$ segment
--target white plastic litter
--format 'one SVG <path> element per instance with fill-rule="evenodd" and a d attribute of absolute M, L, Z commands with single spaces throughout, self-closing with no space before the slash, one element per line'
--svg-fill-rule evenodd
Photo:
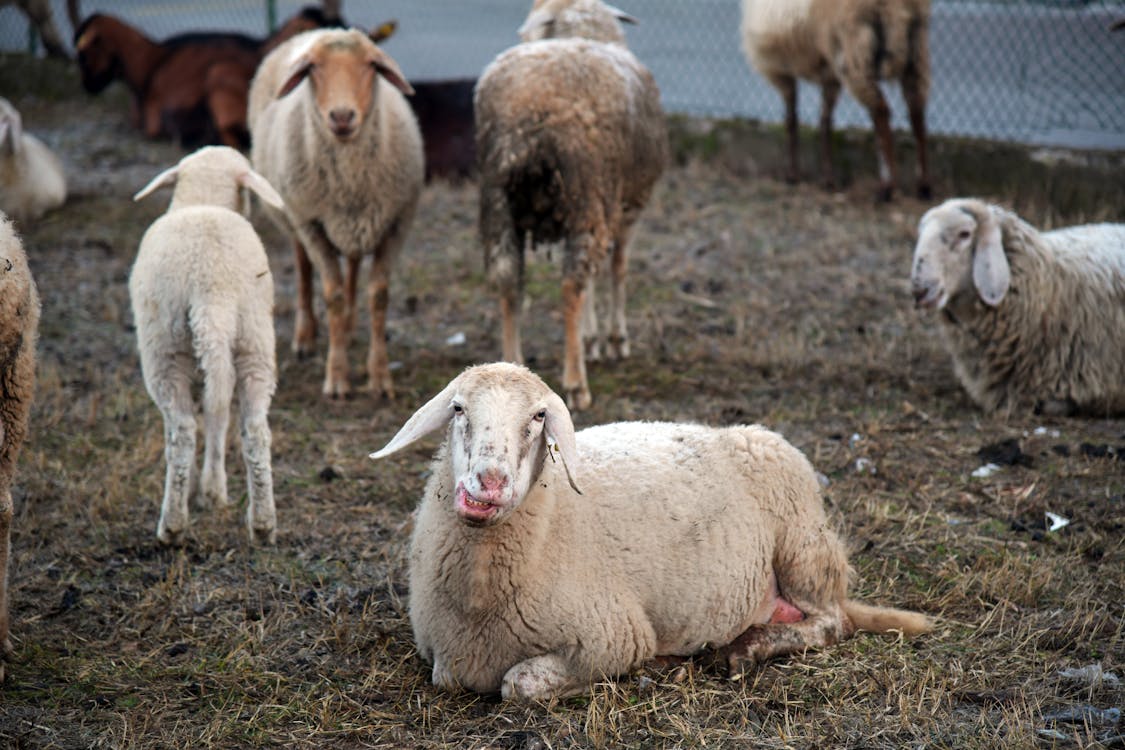
<path fill-rule="evenodd" d="M 971 473 L 971 476 L 975 478 L 986 478 L 991 476 L 1002 469 L 998 464 L 992 463 L 988 463 L 978 468 Z"/>
<path fill-rule="evenodd" d="M 466 335 L 462 332 L 458 331 L 450 336 L 444 341 L 447 346 L 463 346 L 466 342 Z"/>
<path fill-rule="evenodd" d="M 1050 511 L 1045 511 L 1048 532 L 1055 532 L 1070 524 L 1070 520 Z"/>

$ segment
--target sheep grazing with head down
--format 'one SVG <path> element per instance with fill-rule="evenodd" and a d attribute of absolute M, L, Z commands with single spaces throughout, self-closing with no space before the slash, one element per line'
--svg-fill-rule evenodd
<path fill-rule="evenodd" d="M 488 274 L 500 293 L 502 324 L 502 357 L 508 361 L 523 362 L 520 328 L 526 246 L 564 241 L 562 296 L 564 327 L 563 385 L 570 408 L 585 409 L 593 402 L 586 375 L 586 348 L 592 360 L 600 356 L 593 284 L 601 264 L 611 255 L 611 316 L 607 352 L 610 357 L 629 356 L 625 311 L 625 280 L 629 235 L 668 159 L 668 145 L 659 92 L 651 74 L 626 48 L 619 21 L 634 19 L 598 0 L 537 0 L 520 32 L 524 42 L 499 55 L 482 73 L 475 95 L 478 165 L 481 179 L 480 230 Z"/>
<path fill-rule="evenodd" d="M 722 646 L 734 673 L 774 656 L 832 644 L 858 630 L 924 632 L 930 624 L 921 614 L 864 605 L 847 598 L 848 568 L 844 546 L 828 524 L 814 471 L 803 455 L 780 436 L 756 425 L 714 429 L 700 425 L 640 422 L 609 424 L 575 433 L 566 405 L 536 375 L 519 365 L 502 363 L 470 367 L 416 412 L 374 459 L 391 455 L 437 429 L 448 434 L 434 461 L 410 543 L 410 616 L 419 653 L 433 665 L 432 682 L 442 687 L 502 693 L 505 698 L 542 699 L 582 692 L 597 678 L 621 674 L 656 656 L 689 655 L 707 646 Z"/>
<path fill-rule="evenodd" d="M 7 99 L 0 97 L 0 210 L 19 223 L 34 220 L 46 212 L 63 204 L 66 197 L 66 180 L 61 162 L 41 141 L 23 130 L 20 114 Z"/>
<path fill-rule="evenodd" d="M 886 201 L 892 197 L 896 173 L 889 108 L 879 82 L 894 77 L 900 81 L 917 147 L 917 190 L 919 197 L 928 198 L 931 190 L 928 171 L 925 111 L 930 79 L 928 32 L 931 0 L 742 0 L 742 34 L 744 51 L 753 66 L 780 92 L 785 102 L 789 163 L 788 179 L 795 182 L 798 177 L 798 119 L 797 106 L 798 78 L 813 81 L 821 86 L 822 104 L 820 121 L 821 165 L 826 186 L 834 184 L 832 162 L 832 116 L 842 85 L 868 110 L 875 130 L 880 184 L 878 198 Z"/>
<path fill-rule="evenodd" d="M 313 351 L 317 323 L 312 308 L 310 258 L 320 276 L 328 314 L 329 342 L 323 393 L 333 399 L 350 393 L 347 350 L 355 323 L 356 284 L 360 265 L 366 255 L 373 257 L 369 278 L 370 338 L 367 366 L 369 389 L 390 399 L 394 394 L 385 341 L 391 265 L 403 245 L 414 216 L 424 179 L 423 147 L 416 119 L 403 95 L 413 91 L 396 63 L 363 33 L 354 29 L 311 31 L 291 39 L 266 56 L 251 85 L 249 117 L 254 165 L 276 186 L 286 201 L 286 210 L 271 215 L 295 240 L 298 298 L 293 347 L 300 355 Z M 341 257 L 347 260 L 346 277 L 340 270 Z"/>
<path fill-rule="evenodd" d="M 240 153 L 227 147 L 207 147 L 183 158 L 180 163 L 157 176 L 134 197 L 138 201 L 165 185 L 176 185 L 168 211 L 145 232 L 128 282 L 145 385 L 164 417 L 167 467 L 165 489 L 157 536 L 164 543 L 178 542 L 188 525 L 188 498 L 194 494 L 201 506 L 227 503 L 227 480 L 224 463 L 232 397 L 236 392 L 239 400 L 242 450 L 247 472 L 247 523 L 251 541 L 274 542 L 276 525 L 267 413 L 276 385 L 273 316 L 273 282 L 264 248 L 250 223 L 241 214 L 248 209 L 248 189 L 268 204 L 281 208 L 283 201 Z M 201 482 L 196 473 L 196 424 L 191 387 L 197 359 L 204 376 L 203 405 L 205 448 Z"/>
<path fill-rule="evenodd" d="M 28 267 L 26 255 L 10 221 L 0 213 L 0 683 L 4 678 L 4 659 L 13 651 L 9 637 L 9 615 L 7 581 L 11 526 L 14 510 L 11 489 L 18 454 L 27 435 L 29 414 L 32 403 L 35 380 L 35 356 L 40 306 L 37 290 Z"/>
<path fill-rule="evenodd" d="M 974 199 L 952 199 L 926 212 L 920 221 L 911 279 L 917 307 L 938 309 L 946 346 L 952 356 L 956 375 L 972 399 L 985 410 L 1031 410 L 1051 414 L 1081 413 L 1103 415 L 1125 411 L 1125 224 L 1097 224 L 1040 232 L 1009 211 Z"/>

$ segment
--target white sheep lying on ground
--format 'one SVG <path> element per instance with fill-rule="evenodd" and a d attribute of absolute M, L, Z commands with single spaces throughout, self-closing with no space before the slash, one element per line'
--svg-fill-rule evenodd
<path fill-rule="evenodd" d="M 254 191 L 265 203 L 281 208 L 283 201 L 240 153 L 227 147 L 207 147 L 183 158 L 177 166 L 164 171 L 134 197 L 138 201 L 164 185 L 176 184 L 169 208 L 143 235 L 129 284 L 145 386 L 164 416 L 167 466 L 165 491 L 157 536 L 165 544 L 178 541 L 188 525 L 188 498 L 196 492 L 196 425 L 191 387 L 197 359 L 204 375 L 203 404 L 205 447 L 201 486 L 197 496 L 200 506 L 228 503 L 224 462 L 232 396 L 237 390 L 240 412 L 242 450 L 247 470 L 247 522 L 251 540 L 274 542 L 276 523 L 270 455 L 271 434 L 266 416 L 276 385 L 273 315 L 273 282 L 265 251 L 251 224 L 240 213 L 249 207 L 243 188 Z"/>
<path fill-rule="evenodd" d="M 18 454 L 27 434 L 29 413 L 32 404 L 35 378 L 35 355 L 40 303 L 23 248 L 10 222 L 0 213 L 0 683 L 4 677 L 4 659 L 13 651 L 9 636 L 9 614 L 7 586 L 11 523 L 14 511 L 11 487 Z"/>
<path fill-rule="evenodd" d="M 0 210 L 18 222 L 28 222 L 63 204 L 66 197 L 66 180 L 61 162 L 41 141 L 23 130 L 20 114 L 6 99 L 0 97 Z"/>
<path fill-rule="evenodd" d="M 392 398 L 394 393 L 385 344 L 390 269 L 411 225 L 424 180 L 424 160 L 421 137 L 414 114 L 402 94 L 413 92 L 395 62 L 361 31 L 332 29 L 306 32 L 279 46 L 264 59 L 251 85 L 248 119 L 252 137 L 252 157 L 255 167 L 276 186 L 286 202 L 286 211 L 273 217 L 294 238 L 298 273 L 298 300 L 293 349 L 300 354 L 311 353 L 317 332 L 311 300 L 310 257 L 321 279 L 329 323 L 329 343 L 323 393 L 335 399 L 349 394 L 347 349 L 355 323 L 356 278 L 363 258 L 370 254 L 373 260 L 368 284 L 371 324 L 367 369 L 369 390 Z M 346 278 L 340 271 L 340 257 L 347 258 Z"/>
<path fill-rule="evenodd" d="M 744 51 L 753 66 L 781 93 L 785 102 L 789 157 L 789 180 L 798 180 L 798 143 L 797 82 L 800 77 L 820 84 L 822 93 L 820 125 L 822 169 L 826 185 L 832 185 L 832 117 L 842 84 L 870 112 L 876 137 L 881 200 L 891 199 L 895 182 L 895 166 L 889 108 L 879 84 L 882 79 L 899 78 L 916 143 L 918 164 L 917 189 L 920 198 L 930 197 L 925 111 L 930 79 L 928 40 L 930 0 L 743 0 L 742 34 Z"/>
<path fill-rule="evenodd" d="M 625 309 L 625 280 L 629 235 L 668 159 L 666 128 L 658 89 L 652 75 L 626 48 L 618 19 L 632 19 L 598 0 L 537 0 L 520 32 L 525 42 L 501 54 L 482 73 L 475 95 L 478 163 L 481 181 L 480 230 L 488 275 L 499 291 L 502 320 L 502 358 L 521 363 L 520 318 L 524 289 L 525 246 L 564 241 L 562 296 L 564 327 L 563 385 L 570 408 L 586 409 L 592 401 L 587 379 L 584 342 L 592 360 L 600 354 L 594 299 L 594 279 L 607 257 L 611 256 L 611 309 L 608 355 L 615 358 L 629 356 Z"/>
<path fill-rule="evenodd" d="M 919 614 L 864 605 L 847 598 L 848 565 L 843 544 L 828 526 L 815 473 L 802 454 L 778 435 L 755 425 L 717 429 L 698 425 L 638 422 L 603 425 L 575 433 L 565 404 L 536 375 L 519 365 L 500 363 L 469 368 L 420 409 L 373 459 L 389 456 L 435 430 L 448 428 L 420 505 L 410 547 L 410 615 L 420 655 L 433 663 L 434 684 L 502 694 L 506 698 L 541 699 L 581 692 L 597 678 L 623 673 L 658 655 L 688 655 L 708 646 L 723 646 L 733 672 L 774 656 L 829 645 L 859 629 L 919 633 L 929 629 L 928 619 Z"/>
<path fill-rule="evenodd" d="M 927 211 L 920 221 L 911 279 L 917 307 L 941 310 L 942 331 L 958 378 L 973 400 L 986 411 L 1031 409 L 1050 414 L 1080 413 L 1101 414 L 1125 412 L 1125 224 L 1086 225 L 1041 233 L 1009 211 L 974 199 L 953 199 Z"/>

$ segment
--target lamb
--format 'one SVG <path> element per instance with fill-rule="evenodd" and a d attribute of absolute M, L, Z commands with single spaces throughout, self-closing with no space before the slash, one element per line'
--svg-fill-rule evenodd
<path fill-rule="evenodd" d="M 286 203 L 286 212 L 271 215 L 294 238 L 298 275 L 298 299 L 293 347 L 299 355 L 311 352 L 316 338 L 316 321 L 311 304 L 311 258 L 321 278 L 329 325 L 329 343 L 323 393 L 330 398 L 344 398 L 350 393 L 347 350 L 355 320 L 356 285 L 359 267 L 365 255 L 374 257 L 369 278 L 371 333 L 367 363 L 368 389 L 391 399 L 394 395 L 385 342 L 390 269 L 412 223 L 424 179 L 423 145 L 416 120 L 403 95 L 413 91 L 395 62 L 360 30 L 313 30 L 288 41 L 266 57 L 252 82 L 248 118 L 252 136 L 252 163 L 278 188 Z M 340 271 L 340 256 L 347 259 L 346 277 Z"/>
<path fill-rule="evenodd" d="M 927 161 L 925 110 L 930 80 L 928 41 L 930 0 L 743 0 L 742 34 L 744 50 L 751 64 L 780 92 L 785 102 L 789 162 L 787 179 L 795 183 L 798 178 L 798 149 L 797 78 L 818 82 L 822 93 L 820 128 L 822 170 L 826 186 L 832 186 L 832 115 L 842 84 L 869 111 L 875 129 L 879 177 L 878 199 L 891 200 L 896 179 L 889 108 L 878 84 L 882 79 L 899 78 L 917 148 L 917 196 L 928 199 L 931 193 Z"/>
<path fill-rule="evenodd" d="M 35 382 L 35 356 L 40 304 L 37 292 L 22 245 L 9 220 L 0 213 L 0 683 L 4 678 L 4 660 L 13 650 L 9 635 L 9 612 L 7 588 L 7 573 L 10 544 L 10 531 L 14 510 L 11 489 L 18 454 L 28 432 L 28 416 L 32 402 Z"/>
<path fill-rule="evenodd" d="M 520 33 L 525 42 L 502 53 L 486 68 L 478 83 L 475 100 L 480 201 L 480 230 L 488 276 L 499 292 L 502 322 L 502 357 L 508 361 L 523 362 L 520 328 L 526 246 L 564 241 L 562 293 L 564 340 L 563 385 L 570 408 L 586 409 L 592 402 L 586 371 L 586 355 L 596 361 L 600 355 L 594 299 L 594 278 L 607 255 L 611 255 L 611 318 L 607 352 L 610 358 L 628 357 L 629 349 L 625 312 L 625 280 L 629 234 L 668 161 L 669 148 L 658 88 L 651 74 L 626 48 L 619 21 L 634 19 L 598 0 L 537 0 Z"/>
<path fill-rule="evenodd" d="M 1008 210 L 973 199 L 951 199 L 923 214 L 910 277 L 917 307 L 938 310 L 946 347 L 952 356 L 956 375 L 973 401 L 986 411 L 1018 411 L 1031 409 L 1046 414 L 1108 414 L 1125 412 L 1125 241 L 1125 224 L 1086 225 L 1041 233 Z"/>
<path fill-rule="evenodd" d="M 253 191 L 267 204 L 282 207 L 282 199 L 263 177 L 253 171 L 245 157 L 229 147 L 207 147 L 183 158 L 179 164 L 161 173 L 134 197 L 137 201 L 166 185 L 176 184 L 168 211 L 154 222 L 144 235 L 128 282 L 145 386 L 164 417 L 165 431 L 166 482 L 157 538 L 166 545 L 179 542 L 188 525 L 188 498 L 195 494 L 200 507 L 228 503 L 224 461 L 232 395 L 237 390 L 240 414 L 242 450 L 247 472 L 247 523 L 251 541 L 275 542 L 276 522 L 270 456 L 271 434 L 266 415 L 276 386 L 273 316 L 273 282 L 265 251 L 251 224 L 239 213 L 249 207 L 243 188 Z M 191 386 L 197 358 L 204 375 L 203 402 L 205 445 L 202 479 L 198 481 L 195 462 L 196 426 Z"/>
<path fill-rule="evenodd" d="M 828 526 L 815 473 L 803 455 L 780 436 L 757 425 L 717 429 L 691 424 L 624 422 L 586 429 L 576 434 L 564 402 L 528 369 L 507 362 L 469 367 L 413 415 L 374 459 L 395 454 L 434 430 L 447 429 L 418 510 L 409 551 L 410 616 L 419 653 L 433 665 L 433 684 L 529 700 L 564 696 L 584 691 L 594 679 L 623 673 L 656 656 L 688 656 L 708 645 L 720 647 L 735 675 L 769 657 L 832 644 L 859 629 L 918 635 L 930 627 L 928 618 L 916 613 L 866 605 L 847 598 L 848 565 L 843 544 Z"/>
<path fill-rule="evenodd" d="M 0 97 L 0 209 L 10 218 L 22 223 L 35 220 L 46 212 L 63 204 L 66 197 L 66 180 L 62 164 L 55 154 L 37 138 L 23 131 L 20 114 L 7 99 Z"/>

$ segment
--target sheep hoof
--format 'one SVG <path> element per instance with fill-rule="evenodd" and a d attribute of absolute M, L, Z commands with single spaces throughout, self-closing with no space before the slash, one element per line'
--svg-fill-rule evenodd
<path fill-rule="evenodd" d="M 335 379 L 330 377 L 325 380 L 322 392 L 324 396 L 334 400 L 338 399 L 343 400 L 350 397 L 350 389 L 346 379 Z"/>
<path fill-rule="evenodd" d="M 166 546 L 181 546 L 184 540 L 184 529 L 171 529 L 161 524 L 157 532 L 157 537 L 159 541 Z"/>
<path fill-rule="evenodd" d="M 383 381 L 369 380 L 364 389 L 364 390 L 377 398 L 390 402 L 395 399 L 395 391 L 392 383 L 388 379 Z"/>
<path fill-rule="evenodd" d="M 300 361 L 310 358 L 315 354 L 315 336 L 309 338 L 295 337 L 292 343 L 292 350 L 297 359 Z"/>
<path fill-rule="evenodd" d="M 620 360 L 627 359 L 630 355 L 630 347 L 628 338 L 623 336 L 610 336 L 608 342 L 608 358 L 612 360 Z"/>
<path fill-rule="evenodd" d="M 579 411 L 587 409 L 592 405 L 592 396 L 588 387 L 580 386 L 580 387 L 567 389 L 567 407 L 572 411 Z"/>
<path fill-rule="evenodd" d="M 596 362 L 600 361 L 602 356 L 600 343 L 597 338 L 590 338 L 585 340 L 584 344 L 585 356 L 585 360 L 588 362 Z"/>
<path fill-rule="evenodd" d="M 501 689 L 502 699 L 528 701 L 545 700 L 565 694 L 573 684 L 561 658 L 549 654 L 531 658 L 519 663 L 508 670 L 503 679 Z"/>
<path fill-rule="evenodd" d="M 258 544 L 272 546 L 276 545 L 276 530 L 275 526 L 257 526 L 250 525 L 249 530 L 250 543 L 254 546 Z"/>

